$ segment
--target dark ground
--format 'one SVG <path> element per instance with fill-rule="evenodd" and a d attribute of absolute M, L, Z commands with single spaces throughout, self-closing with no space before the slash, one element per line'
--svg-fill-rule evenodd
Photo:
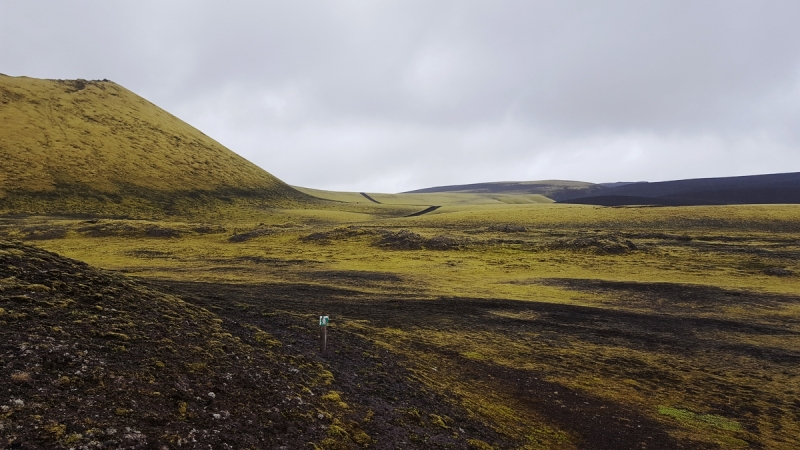
<path fill-rule="evenodd" d="M 767 363 L 800 368 L 800 352 L 718 342 L 704 338 L 698 331 L 728 330 L 759 335 L 792 333 L 784 327 L 726 320 L 695 318 L 565 305 L 487 299 L 445 298 L 437 300 L 418 300 L 389 296 L 367 298 L 358 292 L 308 285 L 262 285 L 256 286 L 166 282 L 157 282 L 159 288 L 184 295 L 187 301 L 209 308 L 232 320 L 253 323 L 284 340 L 312 352 L 316 344 L 314 333 L 297 335 L 288 324 L 293 320 L 309 322 L 315 314 L 329 314 L 332 321 L 366 321 L 376 327 L 443 329 L 468 332 L 484 329 L 507 335 L 521 334 L 535 330 L 557 345 L 567 339 L 579 339 L 601 345 L 618 345 L 678 355 L 717 352 L 721 355 L 744 355 L 760 359 Z M 458 361 L 462 379 L 479 381 L 489 379 L 501 383 L 517 394 L 531 410 L 549 419 L 552 425 L 579 437 L 578 448 L 595 449 L 630 449 L 716 448 L 711 444 L 678 440 L 668 434 L 671 427 L 649 417 L 634 408 L 544 380 L 542 374 L 495 365 L 490 362 L 472 360 L 446 349 L 415 342 L 416 350 Z M 362 337 L 332 327 L 329 337 L 332 352 L 325 358 L 325 363 L 338 379 L 356 379 L 371 362 L 362 352 L 375 352 L 374 347 Z M 698 293 L 683 285 L 641 286 L 592 285 L 584 280 L 559 280 L 576 289 L 604 289 L 627 290 L 635 294 L 652 293 L 671 298 L 697 298 L 699 293 L 707 302 L 728 301 L 732 298 L 753 302 L 799 301 L 795 298 L 770 297 L 760 298 L 722 290 Z M 671 373 L 644 367 L 626 367 L 610 360 L 610 366 L 619 366 L 629 374 L 660 384 L 680 382 Z M 341 388 L 348 397 L 360 399 L 374 394 L 368 384 L 351 382 Z M 756 406 L 744 401 L 717 412 L 745 420 Z M 489 313 L 500 311 L 536 312 L 535 320 L 517 320 Z M 264 321 L 261 311 L 284 311 L 275 315 L 284 319 Z M 409 363 L 400 359 L 391 370 L 401 370 Z M 384 364 L 398 356 L 382 352 Z M 251 306 L 247 308 L 231 306 L 233 301 Z M 758 440 L 754 439 L 749 445 L 759 448 Z M 554 366 L 563 366 L 565 362 L 553 361 Z M 781 410 L 776 419 L 789 411 Z M 792 404 L 782 405 L 790 411 Z M 755 414 L 770 414 L 766 410 Z"/>
<path fill-rule="evenodd" d="M 318 445 L 324 448 L 469 448 L 474 439 L 509 448 L 510 441 L 473 417 L 456 404 L 416 382 L 397 357 L 354 334 L 337 333 L 328 354 L 319 354 L 317 345 L 318 328 L 315 322 L 291 313 L 231 306 L 250 299 L 232 296 L 226 286 L 193 286 L 201 290 L 196 297 L 177 290 L 190 304 L 163 293 L 158 286 L 147 287 L 118 274 L 96 270 L 84 264 L 14 242 L 0 241 L 0 447 L 10 449 L 79 448 L 307 448 Z"/>
<path fill-rule="evenodd" d="M 464 356 L 458 349 L 413 339 L 405 343 L 411 354 L 427 355 L 457 369 L 461 384 L 493 385 L 513 395 L 525 409 L 575 438 L 572 444 L 581 449 L 631 449 L 718 448 L 713 444 L 674 438 L 675 425 L 631 405 L 552 381 L 593 371 L 605 379 L 635 379 L 646 389 L 688 392 L 704 401 L 704 411 L 737 421 L 744 429 L 735 436 L 751 448 L 766 448 L 761 437 L 765 424 L 800 423 L 800 401 L 771 390 L 763 380 L 800 370 L 800 350 L 762 344 L 757 339 L 800 335 L 800 322 L 764 316 L 757 321 L 703 316 L 721 305 L 735 304 L 755 309 L 800 302 L 800 298 L 667 283 L 623 283 L 594 280 L 554 279 L 539 282 L 587 292 L 618 295 L 620 309 L 494 299 L 446 298 L 424 300 L 400 294 L 366 294 L 358 290 L 360 280 L 403 284 L 402 277 L 368 272 L 324 271 L 315 274 L 317 283 L 346 281 L 351 290 L 314 284 L 215 284 L 132 279 L 17 243 L 2 241 L 0 247 L 0 443 L 7 448 L 281 448 L 302 448 L 316 442 L 325 448 L 478 448 L 486 442 L 497 448 L 517 448 L 526 442 L 499 432 L 491 421 L 464 409 L 457 393 L 426 385 L 417 362 L 382 347 L 373 337 L 341 324 L 367 322 L 372 329 L 435 330 L 461 335 L 483 332 L 520 340 L 535 333 L 537 349 L 531 356 L 550 372 L 518 369 Z M 582 348 L 581 343 L 680 357 L 684 366 L 657 366 L 635 358 L 559 353 L 562 348 Z M 317 315 L 331 316 L 328 353 L 319 354 Z M 721 332 L 754 338 L 753 343 L 716 339 Z M 708 372 L 709 377 L 687 378 L 685 372 Z"/>

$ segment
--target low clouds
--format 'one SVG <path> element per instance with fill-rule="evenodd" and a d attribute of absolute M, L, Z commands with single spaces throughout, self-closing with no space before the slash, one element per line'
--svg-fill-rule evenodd
<path fill-rule="evenodd" d="M 130 5 L 102 2 L 24 2 L 0 3 L 0 73 L 52 78 L 109 78 L 150 99 L 289 183 L 319 188 L 382 191 L 398 191 L 437 185 L 487 181 L 561 178 L 591 181 L 650 180 L 800 171 L 800 16 L 798 2 L 689 1 L 639 2 L 229 2 L 140 2 Z"/>

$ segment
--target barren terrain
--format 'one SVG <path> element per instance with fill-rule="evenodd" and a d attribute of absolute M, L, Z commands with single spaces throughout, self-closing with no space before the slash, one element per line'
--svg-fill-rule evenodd
<path fill-rule="evenodd" d="M 273 341 L 256 368 L 236 370 L 273 374 L 264 383 L 289 383 L 313 412 L 326 418 L 292 415 L 285 430 L 259 418 L 267 427 L 252 442 L 312 442 L 324 448 L 472 447 L 485 448 L 796 448 L 799 431 L 798 372 L 800 368 L 799 210 L 793 206 L 673 208 L 606 208 L 556 205 L 446 206 L 416 218 L 393 208 L 372 216 L 357 203 L 338 210 L 277 210 L 214 222 L 8 217 L 0 224 L 2 234 L 122 274 L 144 290 L 180 300 L 216 319 L 222 329 L 248 348 L 259 349 L 258 331 Z M 13 408 L 2 424 L 15 440 L 47 438 L 17 420 L 22 412 Z M 6 329 L 28 330 L 31 318 L 8 320 L 20 307 L 18 297 L 3 295 Z M 329 353 L 319 355 L 317 315 L 330 315 Z M 33 413 L 89 439 L 73 416 Z M 14 373 L 28 372 L 34 380 L 56 383 L 26 366 L 7 365 L 4 370 L 13 389 L 26 386 L 11 380 Z M 7 353 L 45 338 L 15 334 Z M 225 376 L 224 363 L 210 358 L 211 378 Z M 166 423 L 181 419 L 168 401 L 162 408 Z M 335 419 L 345 432 L 338 436 L 327 429 Z M 319 385 L 320 372 L 332 374 L 330 385 Z M 150 340 L 143 331 L 134 341 L 145 347 Z M 299 373 L 280 365 L 294 360 Z M 214 332 L 202 325 L 197 338 Z M 154 319 L 130 318 L 133 325 Z M 209 407 L 187 401 L 188 408 Z M 154 436 L 149 442 L 171 442 Z M 184 377 L 178 369 L 170 377 Z"/>

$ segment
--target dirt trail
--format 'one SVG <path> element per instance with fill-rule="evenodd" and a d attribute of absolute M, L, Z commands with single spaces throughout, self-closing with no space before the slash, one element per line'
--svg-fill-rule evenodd
<path fill-rule="evenodd" d="M 177 295 L 192 304 L 210 309 L 223 318 L 226 331 L 250 344 L 255 344 L 247 332 L 248 327 L 256 326 L 278 339 L 284 345 L 275 351 L 322 364 L 333 376 L 327 389 L 338 392 L 347 404 L 342 422 L 358 425 L 372 440 L 369 448 L 380 449 L 406 448 L 411 449 L 446 448 L 461 449 L 475 448 L 468 442 L 475 439 L 489 443 L 495 448 L 516 448 L 515 443 L 472 415 L 452 399 L 431 390 L 415 379 L 404 358 L 387 350 L 358 334 L 339 328 L 343 316 L 337 307 L 330 308 L 332 321 L 328 334 L 327 354 L 319 354 L 319 330 L 309 312 L 327 311 L 327 300 L 334 296 L 353 297 L 358 292 L 307 285 L 235 285 L 195 283 L 153 282 L 153 285 Z"/>
<path fill-rule="evenodd" d="M 439 209 L 442 206 L 430 206 L 424 210 L 404 216 L 405 217 L 414 217 L 423 215 Z"/>
<path fill-rule="evenodd" d="M 381 204 L 382 203 L 378 201 L 373 198 L 366 193 L 362 192 L 360 194 L 364 197 L 371 201 L 377 204 Z"/>

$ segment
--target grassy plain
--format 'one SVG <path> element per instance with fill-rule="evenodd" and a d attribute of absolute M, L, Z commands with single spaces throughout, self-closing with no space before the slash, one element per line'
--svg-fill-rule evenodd
<path fill-rule="evenodd" d="M 800 207 L 791 205 L 658 208 L 607 208 L 573 205 L 452 202 L 420 217 L 401 217 L 421 208 L 405 205 L 377 205 L 362 197 L 357 204 L 344 199 L 317 209 L 233 209 L 163 221 L 26 217 L 5 217 L 0 224 L 3 234 L 102 268 L 121 271 L 242 322 L 257 320 L 260 328 L 276 336 L 287 336 L 286 319 L 311 323 L 319 313 L 332 316 L 330 370 L 349 354 L 341 341 L 352 335 L 394 355 L 419 383 L 454 402 L 507 440 L 473 442 L 472 447 L 570 448 L 798 448 L 800 438 Z M 313 339 L 313 335 L 290 335 L 287 339 Z M 441 423 L 457 434 L 457 424 Z"/>

